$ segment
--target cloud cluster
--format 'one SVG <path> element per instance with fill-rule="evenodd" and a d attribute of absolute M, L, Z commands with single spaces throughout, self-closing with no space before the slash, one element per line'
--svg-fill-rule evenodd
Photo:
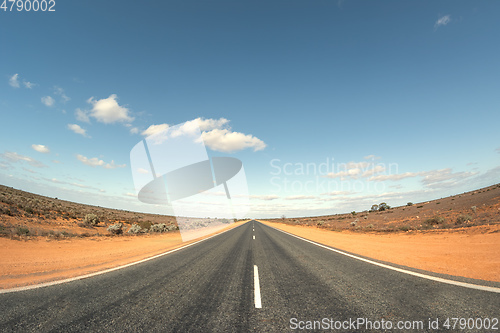
<path fill-rule="evenodd" d="M 409 178 L 413 178 L 418 176 L 422 177 L 421 182 L 425 187 L 430 188 L 439 188 L 455 186 L 460 181 L 473 176 L 477 174 L 477 172 L 453 172 L 451 168 L 444 168 L 446 169 L 433 170 L 429 171 L 413 172 L 408 172 L 400 174 L 379 175 L 369 178 L 370 181 L 399 181 L 403 179 Z"/>
<path fill-rule="evenodd" d="M 107 163 L 102 160 L 98 159 L 97 157 L 89 158 L 79 154 L 76 155 L 76 156 L 78 160 L 82 162 L 84 164 L 93 167 L 100 166 L 106 169 L 109 169 L 122 168 L 126 167 L 126 164 L 118 165 L 112 160 L 110 163 Z"/>
<path fill-rule="evenodd" d="M 45 164 L 30 157 L 16 153 L 17 152 L 6 152 L 2 154 L 0 154 L 0 158 L 1 158 L 8 162 L 12 162 L 15 163 L 24 161 L 25 162 L 34 167 L 41 168 L 47 167 Z"/>
<path fill-rule="evenodd" d="M 64 91 L 61 87 L 55 86 L 54 89 L 54 93 L 59 96 L 60 96 L 62 104 L 63 103 L 65 103 L 72 99 L 66 95 Z"/>
<path fill-rule="evenodd" d="M 376 174 L 384 172 L 386 170 L 386 166 L 382 164 L 375 164 L 371 162 L 365 161 L 361 162 L 337 163 L 337 172 L 330 172 L 324 177 L 329 178 L 339 178 L 344 181 L 347 178 L 355 179 L 373 176 Z M 365 159 L 378 159 L 380 158 L 373 155 L 365 156 Z"/>
<path fill-rule="evenodd" d="M 14 88 L 20 88 L 19 74 L 16 73 L 9 78 L 9 85 Z M 22 81 L 22 82 L 25 88 L 31 89 L 37 84 L 24 80 Z"/>
<path fill-rule="evenodd" d="M 224 118 L 214 119 L 197 118 L 186 122 L 174 130 L 170 130 L 169 124 L 154 124 L 150 126 L 140 134 L 146 136 L 155 135 L 159 139 L 164 139 L 168 136 L 174 137 L 182 135 L 189 135 L 194 133 L 199 128 L 202 132 L 202 139 L 207 147 L 215 151 L 230 153 L 248 148 L 252 148 L 255 152 L 263 149 L 267 146 L 263 141 L 251 135 L 232 131 L 228 124 L 230 121 Z"/>

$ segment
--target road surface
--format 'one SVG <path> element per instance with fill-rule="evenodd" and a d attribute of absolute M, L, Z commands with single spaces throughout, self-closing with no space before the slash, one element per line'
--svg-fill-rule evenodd
<path fill-rule="evenodd" d="M 340 332 L 367 331 L 374 332 L 383 325 L 391 325 L 390 331 L 397 331 L 397 324 L 406 331 L 438 331 L 428 327 L 438 319 L 439 331 L 460 331 L 458 322 L 448 330 L 443 327 L 447 318 L 482 318 L 475 322 L 494 325 L 494 318 L 499 318 L 500 294 L 441 283 L 391 270 L 348 257 L 291 236 L 255 221 L 250 222 L 192 246 L 162 257 L 102 275 L 53 286 L 17 292 L 0 294 L 0 332 L 75 332 L 79 331 L 92 332 L 248 332 L 294 332 L 321 324 L 323 331 Z"/>

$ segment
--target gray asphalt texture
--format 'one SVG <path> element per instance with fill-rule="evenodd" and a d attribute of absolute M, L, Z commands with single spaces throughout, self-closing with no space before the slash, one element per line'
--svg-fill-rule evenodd
<path fill-rule="evenodd" d="M 58 285 L 13 293 L 0 294 L 0 332 L 274 332 L 305 331 L 291 328 L 290 318 L 305 321 L 329 319 L 344 321 L 366 318 L 371 321 L 416 321 L 422 321 L 425 325 L 424 329 L 415 331 L 469 332 L 474 330 L 445 329 L 441 324 L 448 318 L 499 318 L 500 294 L 439 283 L 386 269 L 356 260 L 300 240 L 255 221 L 250 222 L 193 246 L 156 259 L 106 274 Z M 261 310 L 254 307 L 254 265 L 258 265 L 262 303 Z M 427 327 L 429 318 L 440 320 L 440 330 L 432 330 Z M 356 330 L 355 329 L 325 330 L 331 332 L 378 331 L 361 326 Z"/>

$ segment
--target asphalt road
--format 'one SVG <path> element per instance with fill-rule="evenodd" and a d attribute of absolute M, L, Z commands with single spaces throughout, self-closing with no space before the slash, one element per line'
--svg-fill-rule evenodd
<path fill-rule="evenodd" d="M 365 331 L 376 332 L 378 324 L 393 325 L 388 331 L 397 331 L 396 324 L 417 325 L 422 322 L 424 327 L 417 332 L 432 331 L 463 332 L 476 330 L 459 330 L 459 322 L 454 330 L 442 327 L 447 318 L 480 318 L 484 325 L 486 318 L 499 318 L 500 294 L 440 283 L 375 266 L 328 250 L 288 235 L 257 222 L 252 221 L 239 227 L 195 245 L 153 260 L 109 273 L 64 284 L 12 293 L 0 294 L 0 332 L 37 332 L 41 331 L 68 332 L 78 331 L 93 332 L 244 332 L 248 331 L 267 332 L 303 331 L 309 321 L 321 321 L 323 331 Z M 439 330 L 429 329 L 429 317 L 432 321 L 439 320 Z M 258 296 L 255 291 L 257 279 L 260 288 L 261 308 L 257 308 Z M 344 328 L 328 330 L 340 324 Z M 361 326 L 351 326 L 355 322 Z"/>

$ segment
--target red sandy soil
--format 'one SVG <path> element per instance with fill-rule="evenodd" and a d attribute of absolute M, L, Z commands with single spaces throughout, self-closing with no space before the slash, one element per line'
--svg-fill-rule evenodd
<path fill-rule="evenodd" d="M 325 245 L 371 258 L 428 271 L 490 281 L 500 282 L 500 225 L 484 226 L 457 229 L 453 231 L 433 230 L 423 232 L 403 233 L 362 233 L 350 231 L 337 232 L 309 226 L 296 226 L 260 221 L 268 225 Z"/>

